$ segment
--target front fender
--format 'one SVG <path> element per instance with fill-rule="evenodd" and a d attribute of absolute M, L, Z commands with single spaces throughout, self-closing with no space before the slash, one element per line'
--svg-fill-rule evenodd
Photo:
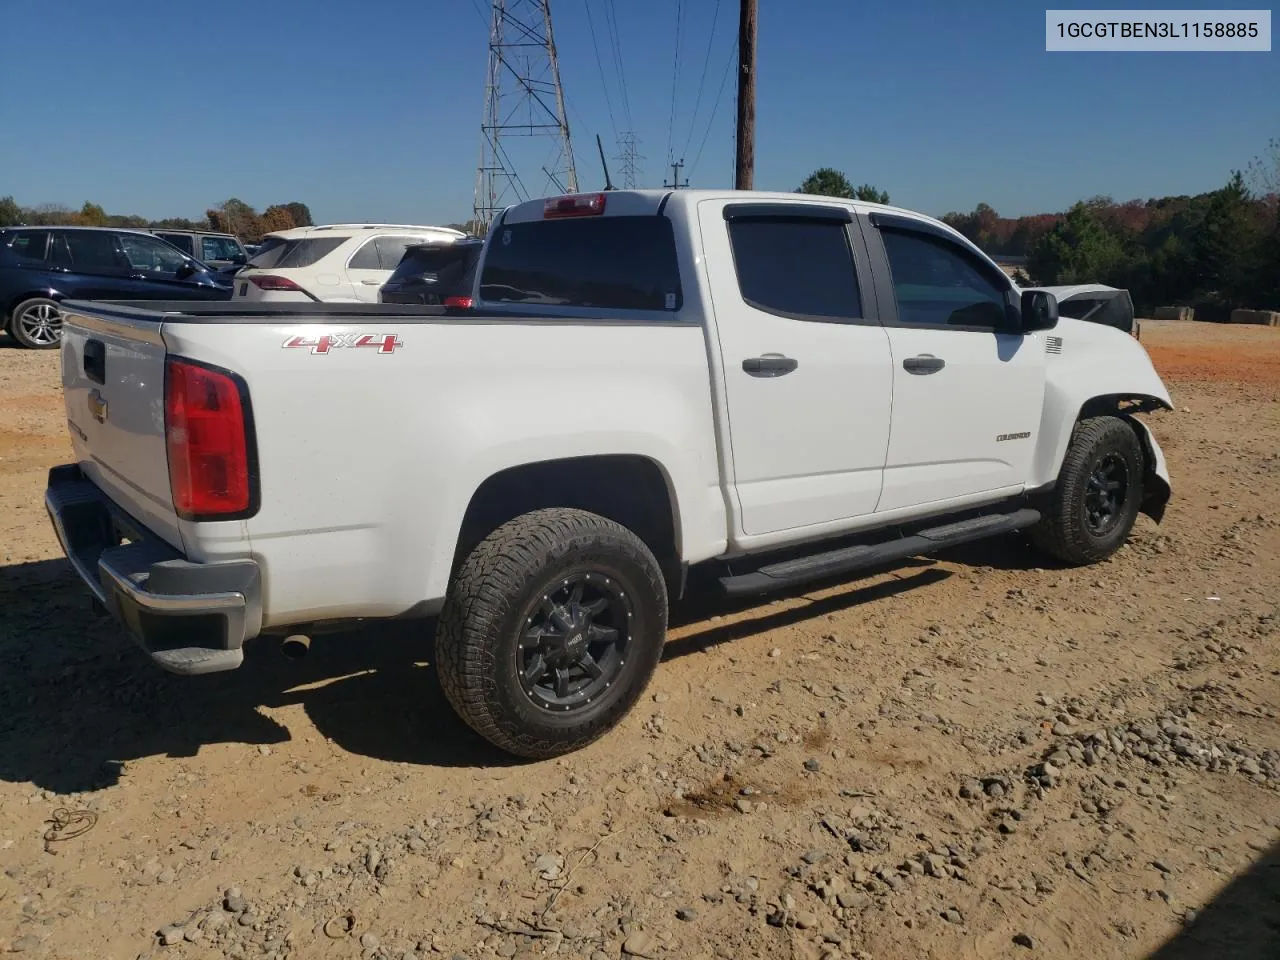
<path fill-rule="evenodd" d="M 1056 337 L 1059 352 L 1047 353 L 1045 387 L 1038 442 L 1027 486 L 1032 489 L 1045 488 L 1056 482 L 1075 425 L 1083 416 L 1098 412 L 1122 413 L 1121 402 L 1128 400 L 1147 401 L 1151 406 L 1173 409 L 1173 401 L 1143 346 L 1133 337 L 1108 326 L 1063 318 L 1045 339 L 1050 342 Z M 1144 428 L 1143 435 L 1150 437 L 1150 431 Z"/>

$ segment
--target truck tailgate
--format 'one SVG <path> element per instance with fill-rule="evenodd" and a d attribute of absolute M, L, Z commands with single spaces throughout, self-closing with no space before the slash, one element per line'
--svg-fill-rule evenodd
<path fill-rule="evenodd" d="M 62 381 L 68 423 L 76 458 L 84 474 L 126 512 L 176 549 L 183 549 L 179 521 L 172 504 L 165 437 L 164 404 L 166 351 L 159 322 L 153 320 L 95 316 L 78 312 L 72 304 L 64 305 Z"/>

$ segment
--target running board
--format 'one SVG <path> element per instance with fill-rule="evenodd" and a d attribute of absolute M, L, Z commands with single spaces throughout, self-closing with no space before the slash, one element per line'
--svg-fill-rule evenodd
<path fill-rule="evenodd" d="M 1012 532 L 1035 524 L 1041 517 L 1036 509 L 1024 508 L 1011 513 L 989 514 L 917 531 L 912 535 L 878 543 L 851 546 L 767 565 L 752 572 L 719 578 L 722 588 L 729 597 L 758 594 L 899 561 L 914 556 L 933 553 L 945 548 L 995 535 Z"/>

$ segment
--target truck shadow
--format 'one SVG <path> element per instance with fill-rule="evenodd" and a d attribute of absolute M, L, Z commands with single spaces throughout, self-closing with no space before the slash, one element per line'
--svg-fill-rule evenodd
<path fill-rule="evenodd" d="M 423 766 L 494 767 L 522 762 L 493 748 L 458 719 L 443 696 L 431 665 L 433 623 L 407 620 L 352 632 L 316 636 L 310 654 L 300 661 L 286 658 L 275 641 L 265 638 L 246 647 L 246 662 L 240 670 L 201 677 L 178 677 L 157 669 L 114 622 L 92 612 L 86 591 L 64 559 L 0 567 L 0 781 L 27 783 L 59 793 L 94 791 L 115 785 L 126 763 L 147 756 L 192 757 L 206 744 L 268 745 L 290 741 L 290 729 L 263 711 L 300 705 L 320 734 L 353 754 Z M 672 611 L 672 627 L 693 629 L 669 642 L 663 659 L 669 661 L 769 629 L 850 608 L 944 579 L 948 574 L 918 560 L 915 573 L 863 587 L 852 581 L 848 589 L 801 606 L 778 609 L 764 600 L 726 603 L 699 581 Z M 733 613 L 757 609 L 759 616 L 736 618 Z"/>
<path fill-rule="evenodd" d="M 1280 842 L 1276 842 L 1247 869 L 1236 877 L 1178 933 L 1150 954 L 1147 960 L 1201 960 L 1208 958 L 1227 960 L 1273 960 L 1280 955 Z"/>

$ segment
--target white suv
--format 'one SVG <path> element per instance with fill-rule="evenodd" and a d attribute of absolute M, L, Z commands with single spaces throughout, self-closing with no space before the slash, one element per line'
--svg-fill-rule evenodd
<path fill-rule="evenodd" d="M 265 235 L 257 254 L 235 276 L 234 300 L 285 302 L 329 301 L 378 303 L 380 289 L 398 264 L 408 245 L 426 242 L 451 243 L 467 235 L 451 228 L 431 226 L 382 224 L 337 224 L 294 228 Z"/>

